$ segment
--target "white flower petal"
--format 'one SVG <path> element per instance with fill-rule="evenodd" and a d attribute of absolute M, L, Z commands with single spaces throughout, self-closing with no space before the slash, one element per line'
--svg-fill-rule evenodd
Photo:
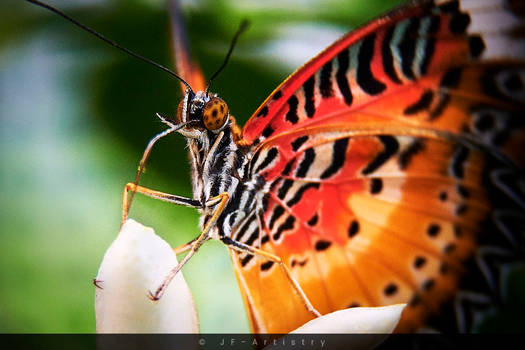
<path fill-rule="evenodd" d="M 343 337 L 333 336 L 333 338 L 317 339 L 319 341 L 327 344 L 331 348 L 351 349 L 355 350 L 360 349 L 373 349 L 385 339 L 396 327 L 406 304 L 398 304 L 384 307 L 357 307 L 333 312 L 312 320 L 290 333 L 293 334 L 284 337 L 277 341 L 277 343 L 284 341 L 286 344 L 299 334 L 369 334 L 366 336 Z"/>
<path fill-rule="evenodd" d="M 336 311 L 314 319 L 308 322 L 291 333 L 319 333 L 323 334 L 330 333 L 350 333 L 354 334 L 361 333 L 379 333 L 388 334 L 392 332 L 396 326 L 401 316 L 403 310 L 406 304 L 398 304 L 394 305 L 381 307 L 357 307 Z"/>
<path fill-rule="evenodd" d="M 130 219 L 126 221 L 116 239 L 107 250 L 98 272 L 97 283 L 101 288 L 96 288 L 95 299 L 96 327 L 97 333 L 197 333 L 199 329 L 197 316 L 192 296 L 181 272 L 176 275 L 159 301 L 153 301 L 148 298 L 148 291 L 154 292 L 167 275 L 171 269 L 177 265 L 176 256 L 168 243 L 155 234 L 153 230 L 142 225 Z"/>

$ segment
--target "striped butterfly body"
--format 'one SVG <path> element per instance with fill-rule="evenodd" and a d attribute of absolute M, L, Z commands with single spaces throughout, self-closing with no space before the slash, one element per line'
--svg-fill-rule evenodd
<path fill-rule="evenodd" d="M 525 46 L 523 12 L 517 1 L 488 0 L 484 1 L 423 1 L 407 4 L 344 36 L 294 73 L 270 95 L 241 130 L 229 114 L 226 104 L 212 93 L 189 93 L 179 109 L 180 121 L 196 120 L 181 133 L 187 136 L 192 163 L 194 198 L 204 203 L 224 192 L 229 195 L 221 214 L 214 219 L 215 207 L 201 209 L 201 227 L 213 222 L 209 237 L 220 239 L 231 247 L 237 242 L 279 256 L 314 306 L 323 314 L 343 308 L 408 303 L 397 330 L 403 332 L 428 327 L 452 331 L 472 331 L 479 323 L 478 313 L 503 302 L 507 266 L 523 258 L 519 240 L 523 230 L 525 202 L 523 177 L 525 134 L 523 115 L 525 108 Z M 231 249 L 232 258 L 253 332 L 287 333 L 312 318 L 278 263 Z M 179 59 L 179 71 L 195 90 L 204 90 L 200 73 L 187 59 Z"/>

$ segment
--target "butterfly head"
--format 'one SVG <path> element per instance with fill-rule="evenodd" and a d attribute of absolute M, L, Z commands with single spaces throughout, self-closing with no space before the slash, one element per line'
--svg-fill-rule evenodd
<path fill-rule="evenodd" d="M 187 91 L 183 99 L 178 106 L 177 119 L 177 123 L 191 123 L 187 126 L 178 131 L 186 137 L 197 138 L 205 131 L 209 131 L 217 134 L 227 126 L 230 118 L 228 106 L 225 101 L 213 94 L 208 94 L 203 91 L 199 91 L 195 93 L 191 91 Z"/>

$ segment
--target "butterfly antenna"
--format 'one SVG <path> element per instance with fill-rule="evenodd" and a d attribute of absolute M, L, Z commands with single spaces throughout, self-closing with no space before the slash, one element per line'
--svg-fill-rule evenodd
<path fill-rule="evenodd" d="M 240 25 L 235 34 L 231 42 L 229 50 L 225 58 L 223 63 L 220 67 L 212 76 L 209 80 L 207 84 L 206 91 L 206 95 L 207 95 L 211 84 L 214 78 L 224 69 L 227 64 L 235 46 L 238 38 L 247 28 L 249 24 L 248 20 L 243 20 Z"/>
<path fill-rule="evenodd" d="M 41 2 L 37 0 L 25 0 L 28 2 L 46 9 L 56 14 L 69 21 L 78 27 L 84 30 L 102 40 L 108 44 L 128 54 L 129 55 L 154 66 L 159 69 L 160 69 L 176 78 L 180 81 L 193 93 L 193 91 L 188 83 L 173 71 L 155 62 L 132 51 L 122 46 L 87 26 L 81 23 L 59 10 L 45 3 Z"/>

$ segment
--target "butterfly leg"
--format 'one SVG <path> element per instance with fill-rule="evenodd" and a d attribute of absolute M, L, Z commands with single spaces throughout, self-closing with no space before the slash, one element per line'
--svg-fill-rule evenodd
<path fill-rule="evenodd" d="M 177 198 L 187 202 L 192 200 L 185 198 L 171 195 L 156 191 L 153 191 L 138 185 L 141 176 L 144 171 L 146 162 L 153 147 L 158 140 L 176 131 L 178 131 L 189 123 L 184 123 L 176 125 L 169 119 L 157 113 L 157 117 L 165 124 L 170 127 L 169 128 L 158 134 L 150 140 L 146 148 L 140 161 L 136 176 L 134 181 L 132 184 L 128 183 L 124 189 L 123 202 L 123 206 L 122 225 L 127 218 L 127 217 L 135 192 L 139 190 L 139 188 L 144 190 L 144 192 L 140 192 L 147 195 L 154 194 L 150 196 L 156 198 L 177 204 L 188 205 L 173 201 L 174 198 L 168 198 L 171 197 L 177 197 Z M 189 206 L 196 207 L 195 205 L 191 205 Z"/>
<path fill-rule="evenodd" d="M 307 310 L 311 313 L 317 317 L 320 317 L 321 315 L 315 308 L 311 303 L 299 284 L 292 275 L 290 270 L 279 257 L 271 253 L 265 251 L 234 240 L 228 237 L 221 238 L 221 240 L 224 243 L 230 248 L 237 251 L 247 253 L 264 258 L 273 262 L 277 263 L 285 274 L 287 278 L 290 282 L 295 290 L 298 294 Z"/>
<path fill-rule="evenodd" d="M 210 239 L 209 234 L 210 229 L 214 226 L 217 220 L 222 213 L 229 199 L 229 194 L 225 192 L 211 198 L 206 203 L 206 207 L 217 206 L 211 217 L 211 218 L 205 226 L 201 234 L 192 242 L 190 242 L 181 247 L 185 250 L 185 246 L 190 245 L 188 254 L 184 257 L 176 267 L 172 269 L 168 275 L 154 293 L 149 292 L 149 298 L 155 301 L 160 299 L 165 291 L 166 288 L 175 276 L 192 256 L 193 256 L 203 243 Z"/>
<path fill-rule="evenodd" d="M 99 289 L 103 289 L 103 287 L 99 284 L 104 281 L 98 280 L 95 278 L 94 277 L 93 282 L 94 286 Z"/>
<path fill-rule="evenodd" d="M 190 241 L 177 247 L 173 248 L 174 253 L 177 255 L 181 254 L 190 250 L 191 250 L 192 247 L 194 243 L 198 238 L 198 236 Z"/>
<path fill-rule="evenodd" d="M 188 198 L 165 193 L 163 192 L 152 190 L 129 182 L 124 188 L 122 202 L 122 212 L 121 225 L 125 222 L 128 216 L 130 202 L 128 198 L 129 191 L 133 193 L 137 192 L 152 198 L 159 199 L 173 204 L 182 205 L 198 209 L 203 208 L 199 201 Z M 177 255 L 190 250 L 193 244 L 198 239 L 196 238 L 184 244 L 173 249 L 173 250 Z"/>
<path fill-rule="evenodd" d="M 134 183 L 127 183 L 123 191 L 122 206 L 122 224 L 125 222 L 128 216 L 130 205 L 129 196 L 129 192 L 134 193 L 136 192 L 147 196 L 153 198 L 161 200 L 167 202 L 175 204 L 180 205 L 191 207 L 197 209 L 202 209 L 203 207 L 200 201 L 180 196 L 170 194 L 154 190 L 138 185 Z"/>

